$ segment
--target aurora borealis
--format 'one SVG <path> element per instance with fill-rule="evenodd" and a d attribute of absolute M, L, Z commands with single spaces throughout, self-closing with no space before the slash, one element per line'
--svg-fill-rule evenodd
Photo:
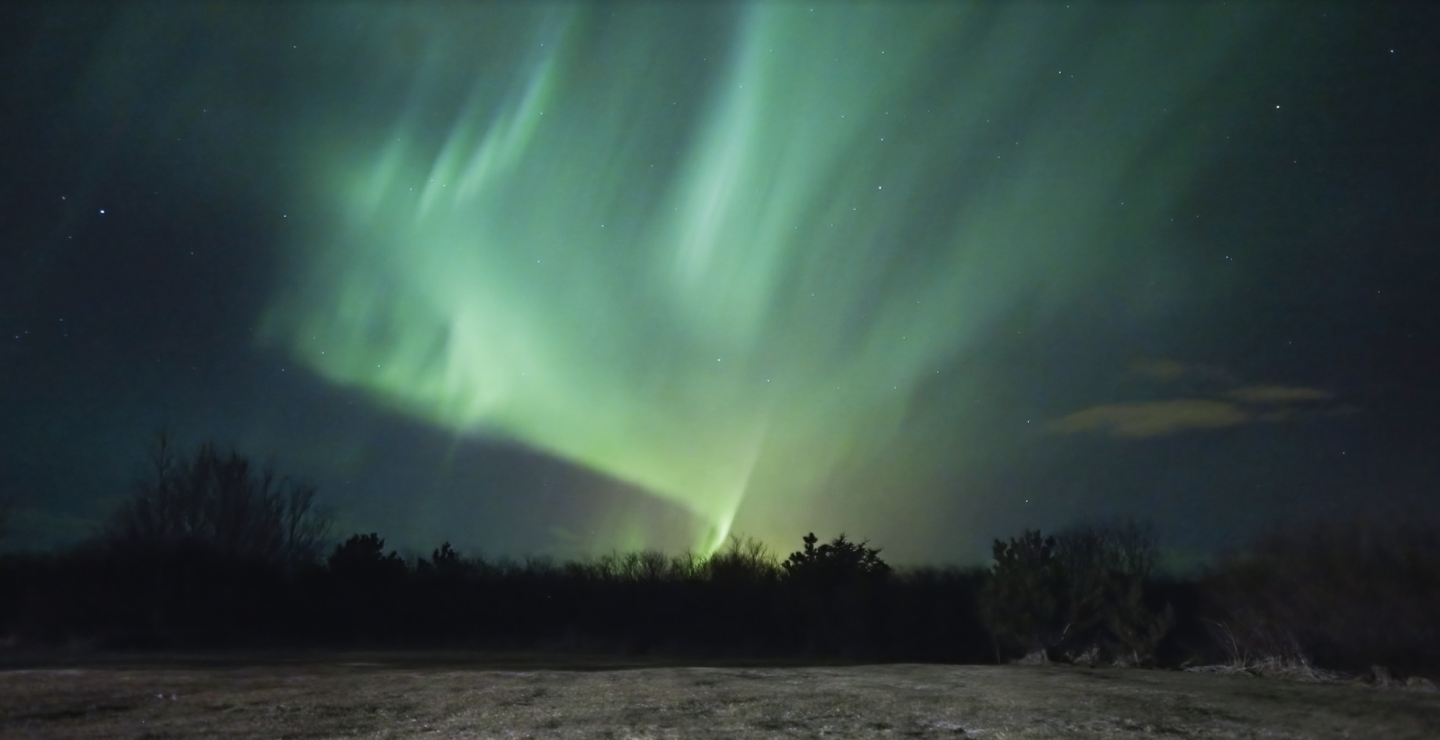
<path fill-rule="evenodd" d="M 1194 103 L 1235 39 L 1208 27 L 1204 15 L 1162 20 L 1141 11 L 1106 20 L 1117 47 L 1078 67 L 1078 75 L 1116 75 L 1106 66 L 1185 50 L 1107 89 L 1075 84 L 1062 68 L 1023 126 L 1012 125 L 1008 89 L 1092 42 L 1086 27 L 1028 7 L 985 14 L 962 6 L 824 7 L 762 3 L 739 6 L 712 75 L 667 75 L 655 68 L 666 19 L 647 9 L 608 46 L 581 52 L 579 8 L 539 12 L 504 79 L 414 96 L 380 152 L 347 152 L 321 169 L 348 173 L 334 178 L 345 230 L 319 236 L 312 275 L 277 314 L 302 359 L 328 378 L 372 390 L 427 420 L 463 431 L 494 431 L 602 471 L 683 505 L 709 527 L 702 548 L 723 538 L 747 499 L 807 495 L 844 456 L 863 456 L 896 433 L 915 388 L 954 357 L 973 352 L 994 321 L 1023 300 L 1061 301 L 1088 277 L 1086 265 L 1114 259 L 1121 177 L 1152 179 L 1165 186 L 1129 196 L 1136 210 L 1158 216 L 1187 188 L 1205 152 L 1176 119 Z M 429 107 L 456 97 L 466 99 L 448 131 L 427 131 L 416 122 Z M 691 120 L 676 122 L 665 110 L 679 97 L 695 98 Z M 1017 59 L 1011 51 L 1041 39 L 1060 51 Z M 972 22 L 995 28 L 970 49 L 961 43 Z M 949 67 L 954 76 L 937 84 L 930 70 Z M 1256 19 L 1228 19 L 1242 36 Z"/>
<path fill-rule="evenodd" d="M 904 558 L 968 556 L 1008 527 L 1119 513 L 1157 519 L 1164 529 L 1286 479 L 1311 480 L 1341 427 L 1375 417 L 1373 374 L 1350 363 L 1358 346 L 1283 355 L 1281 343 L 1303 335 L 1284 306 L 1325 304 L 1313 259 L 1340 266 L 1360 227 L 1336 215 L 1323 174 L 1289 182 L 1282 156 L 1326 170 L 1364 130 L 1329 113 L 1326 58 L 1363 51 L 1345 15 L 1270 4 L 831 3 L 756 2 L 728 4 L 302 4 L 298 7 L 129 5 L 80 32 L 40 12 L 25 29 L 92 40 L 82 69 L 70 70 L 27 46 L 36 74 L 76 75 L 56 118 L 104 110 L 104 134 L 46 134 L 97 154 L 43 192 L 85 201 L 86 217 L 68 211 L 35 228 L 35 254 L 55 254 L 117 188 L 115 170 L 237 217 L 229 261 L 204 273 L 238 299 L 217 310 L 236 331 L 223 343 L 192 331 L 194 345 L 249 369 L 206 381 L 138 381 L 142 343 L 118 343 L 113 397 L 129 416 L 106 428 L 142 434 L 161 421 L 262 449 L 317 478 L 346 523 L 424 542 L 440 538 L 516 552 L 556 547 L 535 532 L 586 532 L 572 547 L 713 547 L 732 531 L 783 544 L 822 527 L 874 538 Z M 628 491 L 596 498 L 584 481 L 556 494 L 465 484 L 468 456 L 589 472 Z M 23 290 L 11 313 L 15 340 L 52 307 Z M 1191 548 L 1229 535 L 1222 516 L 1209 514 L 1203 532 L 1179 536 Z M 1258 509 L 1276 516 L 1301 500 L 1291 492 Z M 165 164 L 183 144 L 186 164 Z"/>

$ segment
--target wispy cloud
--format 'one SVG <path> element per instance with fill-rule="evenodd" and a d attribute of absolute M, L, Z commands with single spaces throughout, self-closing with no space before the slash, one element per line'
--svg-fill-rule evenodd
<path fill-rule="evenodd" d="M 1141 376 L 1164 386 L 1182 380 L 1199 382 L 1210 389 L 1200 393 L 1186 392 L 1191 397 L 1096 405 L 1047 422 L 1047 429 L 1058 434 L 1101 433 L 1120 438 L 1138 439 L 1164 436 L 1190 430 L 1215 430 L 1256 423 L 1279 423 L 1303 416 L 1334 416 L 1337 409 L 1325 407 L 1325 403 L 1334 399 L 1334 394 L 1323 389 L 1275 384 L 1242 384 L 1226 369 L 1210 366 L 1191 365 L 1168 359 L 1151 359 L 1132 363 L 1128 373 Z"/>
<path fill-rule="evenodd" d="M 1234 403 L 1203 399 L 1179 399 L 1162 401 L 1101 405 L 1070 414 L 1050 423 L 1051 430 L 1062 433 L 1097 431 L 1108 432 L 1116 437 L 1139 438 L 1162 436 L 1189 429 L 1217 429 L 1239 425 L 1252 421 L 1253 417 Z"/>
<path fill-rule="evenodd" d="M 1130 366 L 1130 372 L 1161 382 L 1172 382 L 1181 378 L 1185 373 L 1185 365 L 1177 361 L 1165 359 L 1146 359 L 1132 362 Z"/>
<path fill-rule="evenodd" d="M 1229 371 L 1221 367 L 1211 365 L 1189 364 L 1170 359 L 1160 358 L 1146 358 L 1131 362 L 1128 367 L 1129 373 L 1163 384 L 1174 383 L 1179 381 L 1211 383 L 1231 385 L 1239 382 Z"/>
<path fill-rule="evenodd" d="M 1275 385 L 1248 385 L 1226 392 L 1225 397 L 1238 402 L 1252 404 L 1286 404 L 1325 401 L 1333 398 L 1333 394 L 1323 390 L 1312 388 Z"/>

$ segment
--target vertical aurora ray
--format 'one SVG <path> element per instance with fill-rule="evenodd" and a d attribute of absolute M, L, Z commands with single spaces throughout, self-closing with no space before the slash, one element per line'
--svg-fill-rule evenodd
<path fill-rule="evenodd" d="M 955 358 L 980 354 L 995 323 L 1021 305 L 1054 309 L 1125 257 L 1121 248 L 1188 192 L 1205 162 L 1206 143 L 1185 117 L 1201 96 L 1210 96 L 1233 48 L 1260 26 L 1258 14 L 1216 10 L 1010 5 L 757 3 L 735 7 L 731 25 L 716 29 L 727 56 L 700 64 L 668 39 L 675 10 L 619 5 L 619 20 L 584 6 L 548 6 L 535 14 L 504 63 L 467 71 L 438 31 L 414 71 L 417 91 L 390 119 L 383 146 L 352 150 L 316 142 L 315 190 L 337 216 L 299 246 L 303 265 L 270 307 L 264 332 L 321 374 L 448 429 L 511 438 L 630 482 L 693 512 L 702 525 L 697 548 L 712 548 L 736 524 L 760 536 L 795 533 L 836 467 L 865 460 L 896 440 L 924 441 L 928 424 L 964 424 L 942 410 L 917 421 L 912 396 Z M 439 24 L 483 27 L 482 10 L 445 10 Z M 464 99 L 444 130 L 431 122 Z M 964 377 L 947 380 L 955 394 L 973 390 Z M 1117 201 L 1144 217 L 1117 219 Z"/>

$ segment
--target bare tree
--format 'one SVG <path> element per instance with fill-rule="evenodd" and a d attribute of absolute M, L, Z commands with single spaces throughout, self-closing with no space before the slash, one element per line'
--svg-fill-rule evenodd
<path fill-rule="evenodd" d="M 161 433 L 149 452 L 147 470 L 133 484 L 131 495 L 121 503 L 108 525 L 105 536 L 112 544 L 162 548 L 185 544 L 202 545 L 228 557 L 292 564 L 318 559 L 334 519 L 315 506 L 316 485 L 279 475 L 270 464 L 260 468 L 234 450 L 224 456 L 212 442 L 200 445 L 188 459 L 178 455 L 170 435 Z"/>

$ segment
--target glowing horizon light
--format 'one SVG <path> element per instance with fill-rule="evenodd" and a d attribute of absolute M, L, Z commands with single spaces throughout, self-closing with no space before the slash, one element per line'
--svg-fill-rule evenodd
<path fill-rule="evenodd" d="M 1197 11 L 1158 18 L 1138 10 L 1099 16 L 1113 31 L 1107 53 L 1064 69 L 1131 82 L 1051 89 L 1055 54 L 1101 44 L 1088 25 L 1059 23 L 1037 6 L 827 4 L 817 12 L 783 3 L 752 3 L 738 8 L 724 58 L 700 73 L 693 58 L 664 65 L 666 17 L 658 11 L 632 8 L 618 40 L 588 35 L 584 6 L 547 6 L 535 16 L 526 46 L 503 70 L 478 68 L 448 129 L 436 130 L 435 112 L 454 108 L 452 89 L 418 93 L 390 122 L 384 146 L 360 151 L 316 144 L 316 189 L 335 205 L 336 222 L 306 236 L 302 266 L 269 308 L 266 338 L 286 343 L 312 370 L 445 428 L 514 439 L 622 479 L 689 510 L 703 523 L 695 547 L 712 552 L 741 517 L 753 510 L 748 530 L 765 533 L 768 518 L 809 504 L 839 464 L 866 458 L 913 429 L 912 398 L 940 367 L 979 351 L 996 322 L 1022 305 L 1057 306 L 1120 256 L 1121 234 L 1143 233 L 1147 212 L 1157 223 L 1203 168 L 1205 153 L 1176 111 L 1205 88 L 1233 41 Z M 452 67 L 439 30 L 418 75 Z M 1126 221 L 1112 208 L 1124 189 Z M 948 380 L 957 394 L 975 380 Z"/>

